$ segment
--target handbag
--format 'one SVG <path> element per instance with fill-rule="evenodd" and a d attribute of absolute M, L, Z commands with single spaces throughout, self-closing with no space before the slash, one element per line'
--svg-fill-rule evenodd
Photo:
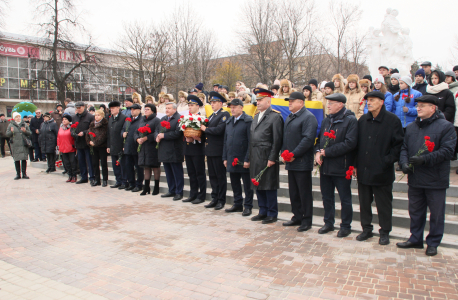
<path fill-rule="evenodd" d="M 28 138 L 23 135 L 23 145 L 28 148 L 32 148 L 33 146 L 32 141 Z"/>

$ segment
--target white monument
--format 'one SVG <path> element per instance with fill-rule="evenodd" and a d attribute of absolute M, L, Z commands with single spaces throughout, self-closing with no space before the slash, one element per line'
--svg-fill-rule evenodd
<path fill-rule="evenodd" d="M 398 11 L 395 9 L 388 8 L 380 29 L 372 27 L 369 28 L 368 38 L 366 40 L 366 44 L 369 56 L 369 69 L 372 76 L 379 74 L 378 67 L 381 66 L 386 66 L 389 68 L 397 68 L 402 76 L 410 75 L 411 66 L 414 62 L 412 50 L 412 41 L 409 35 L 410 31 L 408 28 L 403 28 L 397 19 Z"/>

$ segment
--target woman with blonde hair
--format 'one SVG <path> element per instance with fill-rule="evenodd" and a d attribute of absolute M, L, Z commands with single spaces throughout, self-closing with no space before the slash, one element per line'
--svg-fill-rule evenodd
<path fill-rule="evenodd" d="M 187 111 L 188 109 L 188 100 L 187 102 L 188 93 L 187 93 L 183 91 L 179 91 L 178 94 L 178 99 L 177 112 L 180 113 L 183 111 Z"/>
<path fill-rule="evenodd" d="M 88 146 L 92 147 L 92 166 L 95 173 L 95 180 L 91 184 L 92 188 L 93 187 L 100 185 L 106 188 L 108 180 L 108 165 L 107 160 L 108 156 L 107 149 L 108 120 L 105 118 L 105 114 L 104 110 L 100 109 L 95 111 L 94 120 L 90 123 L 88 131 L 93 133 L 96 135 L 91 139 L 89 135 L 90 134 L 86 134 L 86 142 Z M 101 179 L 101 174 L 102 172 L 102 182 Z M 102 171 L 100 172 L 100 166 Z"/>
<path fill-rule="evenodd" d="M 208 117 L 206 113 L 205 107 L 207 103 L 206 99 L 207 99 L 206 95 L 203 93 L 198 93 L 196 96 L 202 101 L 203 105 L 199 107 L 199 111 L 202 116 Z"/>
<path fill-rule="evenodd" d="M 165 114 L 166 103 L 170 102 L 170 98 L 169 95 L 161 92 L 159 95 L 159 100 L 156 106 L 157 110 L 157 113 L 161 113 Z"/>
<path fill-rule="evenodd" d="M 352 74 L 348 76 L 347 81 L 348 82 L 344 90 L 344 95 L 346 96 L 347 102 L 346 107 L 354 113 L 357 119 L 359 119 L 363 113 L 362 114 L 362 109 L 359 108 L 364 104 L 364 99 L 365 93 L 361 89 L 359 82 L 359 78 L 357 74 Z"/>
<path fill-rule="evenodd" d="M 283 99 L 288 98 L 292 91 L 292 86 L 290 81 L 286 79 L 283 79 L 279 82 L 281 82 L 279 94 L 278 98 Z"/>
<path fill-rule="evenodd" d="M 151 103 L 149 104 L 155 104 L 155 98 L 151 95 L 147 95 L 145 98 L 146 103 L 145 104 Z"/>

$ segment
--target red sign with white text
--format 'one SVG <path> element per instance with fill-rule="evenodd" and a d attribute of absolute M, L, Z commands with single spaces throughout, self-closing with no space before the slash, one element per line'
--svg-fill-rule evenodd
<path fill-rule="evenodd" d="M 39 58 L 39 49 L 35 47 L 5 43 L 0 43 L 0 55 L 11 56 L 29 58 L 27 57 L 35 58 Z"/>

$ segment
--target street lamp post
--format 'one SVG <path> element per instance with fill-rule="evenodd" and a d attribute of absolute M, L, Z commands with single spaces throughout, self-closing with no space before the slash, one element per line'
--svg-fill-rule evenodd
<path fill-rule="evenodd" d="M 125 93 L 127 86 L 125 83 L 123 83 L 119 85 L 119 88 L 122 93 L 122 100 L 124 106 L 125 98 Z"/>

